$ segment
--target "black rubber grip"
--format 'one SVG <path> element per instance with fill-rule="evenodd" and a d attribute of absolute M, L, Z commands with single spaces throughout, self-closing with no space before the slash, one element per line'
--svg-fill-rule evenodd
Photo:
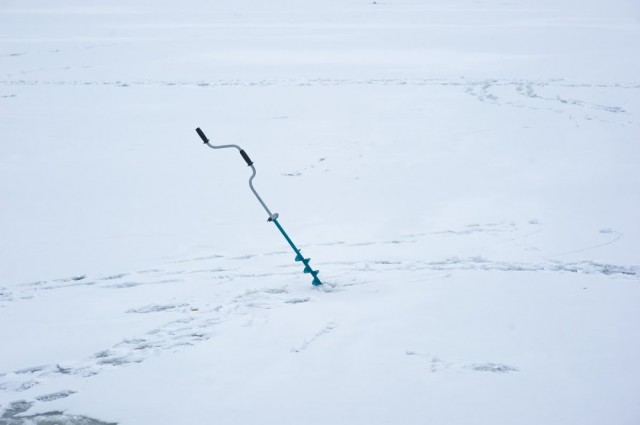
<path fill-rule="evenodd" d="M 196 127 L 196 131 L 200 137 L 203 141 L 204 143 L 208 143 L 209 141 L 206 137 L 202 130 L 198 127 L 197 129 Z"/>
<path fill-rule="evenodd" d="M 244 150 L 240 150 L 240 153 L 242 157 L 246 162 L 248 166 L 251 166 L 253 163 L 253 161 L 252 161 Z"/>

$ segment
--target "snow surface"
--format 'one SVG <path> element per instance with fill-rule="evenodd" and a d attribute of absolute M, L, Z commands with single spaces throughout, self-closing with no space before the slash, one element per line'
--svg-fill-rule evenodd
<path fill-rule="evenodd" d="M 640 4 L 636 0 L 442 1 L 173 1 L 0 0 L 0 423 L 129 424 L 608 424 L 640 424 L 640 167 Z M 193 130 L 200 125 L 214 144 L 239 143 L 257 164 L 256 187 L 326 283 L 316 289 L 246 185 L 250 172 L 236 152 L 206 149 Z"/>

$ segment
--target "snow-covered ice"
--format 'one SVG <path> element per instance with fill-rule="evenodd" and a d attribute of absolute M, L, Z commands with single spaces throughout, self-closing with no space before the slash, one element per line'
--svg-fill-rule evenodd
<path fill-rule="evenodd" d="M 637 424 L 640 420 L 640 221 L 640 4 L 635 1 L 335 1 L 121 1 L 0 1 L 0 424 L 302 424 Z M 256 163 L 256 187 L 326 284 L 316 289 L 249 189 L 250 170 L 235 151 L 206 149 L 193 130 L 200 125 L 214 144 L 240 144 Z"/>

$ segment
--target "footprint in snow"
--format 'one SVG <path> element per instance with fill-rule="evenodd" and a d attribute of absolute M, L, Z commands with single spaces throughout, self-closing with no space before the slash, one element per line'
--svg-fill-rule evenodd
<path fill-rule="evenodd" d="M 473 363 L 466 366 L 469 369 L 476 371 L 482 372 L 501 373 L 506 373 L 515 372 L 519 370 L 514 367 L 508 365 L 488 362 L 489 363 Z"/>
<path fill-rule="evenodd" d="M 44 402 L 48 402 L 60 399 L 66 398 L 76 393 L 76 391 L 70 390 L 64 390 L 66 391 L 55 392 L 57 393 L 52 393 L 36 397 L 36 400 Z"/>
<path fill-rule="evenodd" d="M 337 324 L 333 322 L 329 322 L 319 331 L 309 338 L 308 338 L 299 346 L 291 349 L 291 353 L 299 353 L 305 350 L 318 339 L 332 332 L 336 328 Z"/>
<path fill-rule="evenodd" d="M 126 313 L 138 313 L 142 314 L 167 311 L 172 311 L 180 309 L 183 309 L 189 305 L 181 302 L 181 304 L 153 304 L 144 306 L 137 308 L 127 310 Z"/>
<path fill-rule="evenodd" d="M 118 425 L 115 423 L 108 423 L 84 416 L 76 415 L 68 415 L 58 411 L 47 412 L 31 415 L 24 415 L 35 403 L 32 401 L 20 400 L 11 403 L 8 407 L 2 414 L 0 418 L 0 424 L 4 425 L 45 424 L 83 425 Z"/>
<path fill-rule="evenodd" d="M 310 301 L 312 299 L 309 297 L 303 297 L 301 298 L 292 298 L 284 301 L 285 303 L 294 304 L 305 303 Z"/>
<path fill-rule="evenodd" d="M 520 371 L 518 368 L 509 365 L 493 362 L 475 363 L 466 363 L 458 361 L 449 361 L 443 360 L 435 356 L 428 354 L 422 354 L 408 349 L 405 353 L 407 356 L 411 356 L 426 359 L 426 365 L 432 373 L 439 372 L 447 369 L 464 370 L 469 370 L 479 372 L 486 372 L 503 374 Z"/>

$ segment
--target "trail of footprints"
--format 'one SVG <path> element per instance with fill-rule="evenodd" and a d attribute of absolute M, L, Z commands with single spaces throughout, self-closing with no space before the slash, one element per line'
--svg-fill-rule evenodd
<path fill-rule="evenodd" d="M 81 286 L 90 286 L 103 289 L 125 289 L 145 285 L 160 285 L 181 283 L 190 275 L 202 275 L 209 279 L 229 282 L 240 279 L 298 275 L 297 265 L 289 260 L 268 273 L 245 273 L 237 262 L 251 260 L 259 255 L 247 255 L 226 258 L 220 255 L 209 256 L 173 261 L 172 266 L 189 263 L 205 264 L 209 266 L 202 268 L 182 269 L 174 267 L 139 271 L 92 278 L 86 275 L 78 275 L 50 281 L 41 281 L 23 284 L 11 289 L 0 286 L 0 308 L 11 302 L 29 300 L 45 291 L 56 290 Z M 469 270 L 493 270 L 509 272 L 536 271 L 561 272 L 626 276 L 633 277 L 639 274 L 640 268 L 634 265 L 628 266 L 603 263 L 588 260 L 567 262 L 555 259 L 573 253 L 579 253 L 615 243 L 623 237 L 622 233 L 607 228 L 599 231 L 600 237 L 610 237 L 593 245 L 551 255 L 534 262 L 509 262 L 489 259 L 479 255 L 466 257 L 455 256 L 431 261 L 420 260 L 390 261 L 383 259 L 373 259 L 358 261 L 343 261 L 317 262 L 318 266 L 329 265 L 335 270 L 342 266 L 349 272 L 359 272 L 403 270 L 417 271 L 421 270 L 442 271 Z M 414 244 L 427 238 L 442 237 L 461 237 L 480 234 L 504 239 L 496 243 L 516 243 L 537 234 L 542 231 L 537 220 L 531 219 L 529 230 L 521 231 L 515 223 L 504 223 L 470 224 L 463 227 L 432 232 L 402 235 L 394 239 L 379 241 L 357 241 L 351 242 L 337 241 L 326 243 L 319 243 L 311 246 L 341 246 L 345 249 L 378 245 L 395 245 Z M 277 251 L 262 254 L 262 256 L 290 256 L 289 251 Z M 211 261 L 226 261 L 226 267 L 210 267 Z M 537 247 L 525 247 L 526 250 L 537 250 Z M 235 262 L 236 266 L 229 267 L 229 261 Z"/>
<path fill-rule="evenodd" d="M 286 305 L 298 305 L 314 301 L 311 296 L 291 296 L 286 286 L 246 291 L 213 308 L 197 309 L 184 302 L 143 305 L 127 310 L 127 314 L 155 314 L 178 313 L 182 316 L 146 333 L 127 338 L 82 360 L 66 363 L 62 362 L 37 366 L 0 374 L 0 390 L 19 393 L 38 386 L 41 382 L 67 375 L 90 377 L 116 367 L 123 367 L 142 362 L 153 355 L 164 352 L 171 352 L 195 345 L 212 337 L 216 326 L 231 316 L 248 316 L 246 326 L 252 326 L 261 316 L 256 311 L 265 313 L 270 309 Z M 479 256 L 463 258 L 454 257 L 436 261 L 391 261 L 385 260 L 349 261 L 318 263 L 331 266 L 334 272 L 345 276 L 341 285 L 326 285 L 325 292 L 343 290 L 350 286 L 367 283 L 367 273 L 383 273 L 396 270 L 417 271 L 497 270 L 507 272 L 534 271 L 585 273 L 636 278 L 640 269 L 636 266 L 623 266 L 584 261 L 570 263 L 557 261 L 533 263 L 516 263 L 492 260 Z M 171 284 L 182 282 L 181 275 L 203 274 L 210 278 L 231 281 L 235 279 L 260 278 L 261 275 L 238 272 L 229 262 L 249 261 L 254 255 L 228 258 L 215 255 L 177 261 L 169 269 L 156 269 L 91 278 L 85 274 L 62 279 L 30 283 L 19 286 L 17 291 L 0 287 L 0 306 L 17 301 L 27 302 L 41 291 L 59 290 L 79 286 L 89 286 L 104 290 L 123 290 L 140 285 Z M 470 224 L 458 229 L 449 229 L 437 232 L 403 235 L 397 238 L 383 241 L 343 242 L 339 241 L 323 245 L 340 246 L 344 249 L 373 245 L 395 245 L 415 243 L 423 238 L 462 237 L 482 233 L 506 242 L 523 239 L 540 231 L 520 231 L 514 223 Z M 515 367 L 499 363 L 473 363 L 441 360 L 437 357 L 408 350 L 405 355 L 421 359 L 430 371 L 437 372 L 449 369 L 496 373 L 508 373 L 518 371 Z M 316 341 L 333 332 L 337 324 L 331 321 L 321 329 L 291 349 L 291 353 L 301 353 L 311 348 Z M 29 401 L 22 401 L 30 406 L 72 396 L 76 391 L 66 389 L 58 392 L 42 394 Z M 224 260 L 226 267 L 205 267 L 197 269 L 181 269 L 175 267 L 187 263 L 200 266 Z M 268 256 L 290 256 L 286 250 L 264 254 Z M 263 276 L 283 276 L 299 272 L 280 271 Z M 610 234 L 618 240 L 621 234 L 613 231 L 600 231 L 603 236 Z M 4 418 L 11 410 L 15 403 L 5 408 Z M 537 225 L 537 221 L 533 220 L 528 224 Z M 349 279 L 354 273 L 359 275 Z"/>
<path fill-rule="evenodd" d="M 30 389 L 46 379 L 64 375 L 75 375 L 83 377 L 91 377 L 111 368 L 142 362 L 154 354 L 166 351 L 175 351 L 182 348 L 195 345 L 210 338 L 216 326 L 230 315 L 247 315 L 254 309 L 269 309 L 278 304 L 298 304 L 311 301 L 310 297 L 301 298 L 289 297 L 287 288 L 267 288 L 259 290 L 253 290 L 231 298 L 227 303 L 207 310 L 189 308 L 187 304 L 154 304 L 128 310 L 127 313 L 138 314 L 161 313 L 182 310 L 187 316 L 169 322 L 144 334 L 124 339 L 107 349 L 98 352 L 84 360 L 68 363 L 61 362 L 53 364 L 31 367 L 7 373 L 0 374 L 0 390 L 6 390 L 20 392 Z M 46 397 L 39 401 L 49 401 L 59 397 Z"/>
<path fill-rule="evenodd" d="M 604 122 L 611 119 L 616 115 L 621 116 L 617 119 L 625 125 L 631 122 L 628 117 L 623 117 L 627 112 L 622 106 L 601 104 L 576 98 L 586 89 L 633 90 L 640 89 L 639 84 L 608 83 L 577 83 L 560 79 L 538 80 L 489 79 L 475 80 L 462 78 L 454 79 L 407 79 L 387 78 L 362 80 L 350 79 L 321 79 L 257 80 L 170 81 L 145 80 L 129 81 L 49 80 L 30 80 L 13 78 L 0 81 L 0 85 L 7 86 L 95 86 L 129 88 L 142 86 L 191 87 L 210 87 L 233 86 L 250 87 L 293 86 L 434 86 L 460 88 L 467 94 L 474 97 L 480 102 L 536 110 L 547 110 L 557 113 L 582 113 L 585 120 L 597 119 Z M 282 175 L 292 177 L 301 176 L 304 170 L 296 170 Z M 18 95 L 1 93 L 1 98 L 12 98 Z M 20 74 L 6 76 L 16 77 Z"/>
<path fill-rule="evenodd" d="M 628 118 L 621 117 L 628 112 L 622 107 L 615 105 L 606 105 L 579 99 L 575 96 L 583 94 L 583 89 L 594 89 L 606 87 L 611 90 L 639 89 L 639 85 L 617 84 L 586 84 L 572 83 L 562 80 L 531 81 L 527 80 L 513 80 L 490 79 L 469 84 L 464 91 L 481 102 L 499 105 L 504 105 L 533 110 L 548 110 L 555 113 L 583 113 L 584 120 L 595 120 L 594 114 L 603 113 L 598 119 L 603 122 L 607 122 L 616 115 L 621 115 L 617 119 L 622 123 L 629 123 Z"/>
<path fill-rule="evenodd" d="M 84 360 L 66 363 L 58 363 L 31 367 L 0 374 L 0 390 L 20 393 L 35 387 L 41 383 L 58 377 L 71 375 L 88 378 L 116 367 L 123 367 L 144 361 L 151 356 L 163 352 L 172 352 L 197 344 L 210 338 L 213 334 L 216 326 L 231 315 L 248 316 L 247 326 L 251 326 L 255 318 L 252 312 L 257 309 L 268 310 L 278 305 L 299 304 L 312 301 L 311 297 L 291 297 L 286 287 L 251 290 L 232 297 L 225 303 L 207 310 L 193 309 L 187 303 L 165 304 L 152 304 L 128 310 L 128 314 L 162 314 L 168 312 L 182 311 L 187 316 L 166 323 L 160 327 L 138 336 L 126 338 L 109 348 L 98 352 Z M 37 403 L 44 403 L 68 397 L 77 392 L 67 389 L 58 392 L 42 394 L 30 400 L 22 400 L 11 403 L 5 410 L 0 420 L 0 424 L 22 424 L 30 416 L 16 415 L 25 411 Z M 52 412 L 46 415 L 60 417 L 65 416 L 60 412 Z"/>

